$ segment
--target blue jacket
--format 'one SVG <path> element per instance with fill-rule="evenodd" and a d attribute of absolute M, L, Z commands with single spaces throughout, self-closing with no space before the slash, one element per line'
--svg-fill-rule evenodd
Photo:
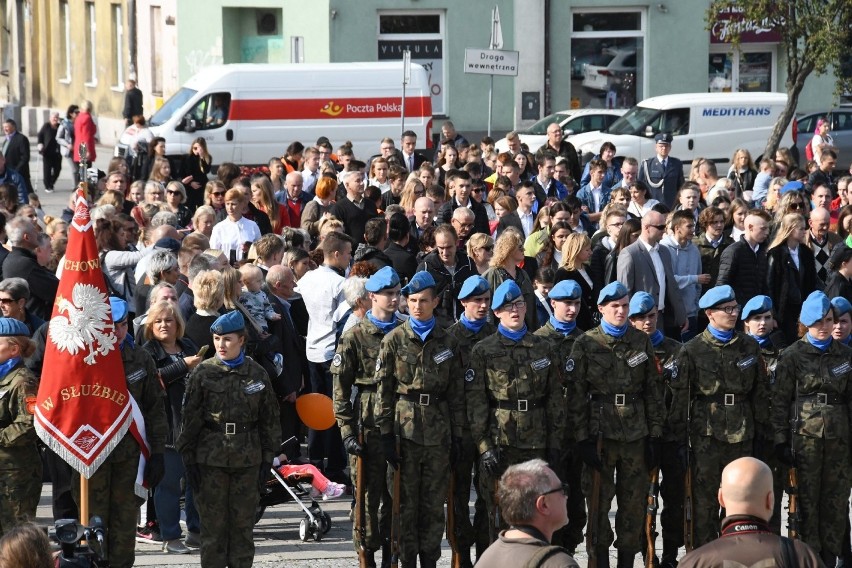
<path fill-rule="evenodd" d="M 594 209 L 594 199 L 591 186 L 587 184 L 581 187 L 575 196 L 589 209 L 587 210 L 591 213 L 597 212 Z M 603 183 L 601 187 L 601 191 L 600 208 L 598 212 L 603 211 L 604 207 L 608 204 L 610 198 L 611 190 L 607 184 Z"/>
<path fill-rule="evenodd" d="M 623 179 L 623 175 L 620 170 L 622 166 L 623 160 L 622 158 L 612 158 L 612 167 L 608 168 L 603 180 L 603 184 L 609 187 L 614 187 Z M 592 160 L 600 159 L 600 155 L 598 154 L 586 163 L 581 177 L 580 184 L 584 185 L 588 184 L 590 180 L 589 167 Z"/>
<path fill-rule="evenodd" d="M 687 317 L 694 317 L 698 311 L 698 301 L 701 294 L 701 286 L 698 281 L 698 275 L 702 273 L 702 266 L 700 252 L 696 245 L 690 242 L 683 248 L 678 243 L 671 235 L 665 235 L 659 245 L 669 248 L 674 276 L 678 285 Z"/>
<path fill-rule="evenodd" d="M 29 203 L 27 190 L 25 182 L 22 176 L 16 171 L 6 166 L 4 173 L 0 173 L 0 184 L 9 184 L 13 186 L 17 189 L 18 199 L 19 204 L 24 205 Z"/>

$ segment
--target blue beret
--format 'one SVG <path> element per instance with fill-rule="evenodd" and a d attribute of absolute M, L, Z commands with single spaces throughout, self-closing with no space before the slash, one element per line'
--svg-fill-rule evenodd
<path fill-rule="evenodd" d="M 598 298 L 598 305 L 601 305 L 611 301 L 620 299 L 628 295 L 628 291 L 622 283 L 618 281 L 613 281 L 602 289 Z"/>
<path fill-rule="evenodd" d="M 790 191 L 803 191 L 804 187 L 803 183 L 798 181 L 789 181 L 781 187 L 779 191 L 779 195 L 782 195 Z"/>
<path fill-rule="evenodd" d="M 559 282 L 552 288 L 548 294 L 548 298 L 554 300 L 580 300 L 582 292 L 578 282 L 568 279 Z"/>
<path fill-rule="evenodd" d="M 109 299 L 112 315 L 113 323 L 119 323 L 126 319 L 128 314 L 128 304 L 124 299 L 110 295 Z"/>
<path fill-rule="evenodd" d="M 242 313 L 237 310 L 234 310 L 223 315 L 216 319 L 210 328 L 210 333 L 217 335 L 223 335 L 240 331 L 245 328 L 245 321 Z"/>
<path fill-rule="evenodd" d="M 838 317 L 850 312 L 852 312 L 852 304 L 845 297 L 840 296 L 832 298 L 830 302 L 832 307 L 838 312 Z"/>
<path fill-rule="evenodd" d="M 820 291 L 813 291 L 806 299 L 802 306 L 799 319 L 803 325 L 810 326 L 825 317 L 831 307 L 831 303 L 826 295 Z"/>
<path fill-rule="evenodd" d="M 722 285 L 720 286 L 716 286 L 710 289 L 702 295 L 699 301 L 699 309 L 708 309 L 727 302 L 736 301 L 736 296 L 731 286 L 727 285 Z"/>
<path fill-rule="evenodd" d="M 628 317 L 641 316 L 647 314 L 653 309 L 657 307 L 657 302 L 650 294 L 644 291 L 639 291 L 634 294 L 631 299 L 629 305 L 629 312 Z"/>
<path fill-rule="evenodd" d="M 400 279 L 396 271 L 391 266 L 385 266 L 368 278 L 365 287 L 366 291 L 371 292 L 379 292 L 386 289 L 395 287 L 400 284 Z"/>
<path fill-rule="evenodd" d="M 420 293 L 422 291 L 429 288 L 435 288 L 436 286 L 434 279 L 430 273 L 426 271 L 420 271 L 414 275 L 406 286 L 401 289 L 401 294 L 406 297 L 412 294 Z"/>
<path fill-rule="evenodd" d="M 458 297 L 459 300 L 463 300 L 473 296 L 480 296 L 490 291 L 490 287 L 487 281 L 482 277 L 478 275 L 474 275 L 467 278 L 462 285 Z"/>
<path fill-rule="evenodd" d="M 741 319 L 744 321 L 753 315 L 764 313 L 773 309 L 773 303 L 770 297 L 765 295 L 759 295 L 750 299 L 743 308 L 741 314 Z"/>
<path fill-rule="evenodd" d="M 0 317 L 0 336 L 23 336 L 30 337 L 31 333 L 25 324 L 19 320 L 12 318 Z"/>
<path fill-rule="evenodd" d="M 655 137 L 655 143 L 662 143 L 671 144 L 673 139 L 671 133 L 665 132 L 659 132 Z"/>
<path fill-rule="evenodd" d="M 521 290 L 514 280 L 506 280 L 495 291 L 491 306 L 491 309 L 495 311 L 506 304 L 514 301 L 522 296 Z"/>

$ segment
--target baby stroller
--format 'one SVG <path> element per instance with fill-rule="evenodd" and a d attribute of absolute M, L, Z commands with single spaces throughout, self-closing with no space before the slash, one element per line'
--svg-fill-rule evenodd
<path fill-rule="evenodd" d="M 299 524 L 299 536 L 302 541 L 306 542 L 312 538 L 316 541 L 320 541 L 323 535 L 330 531 L 332 524 L 331 518 L 321 508 L 315 499 L 311 496 L 310 489 L 313 475 L 306 473 L 292 473 L 288 475 L 283 475 L 284 465 L 271 468 L 273 478 L 267 484 L 265 493 L 261 497 L 256 514 L 255 522 L 259 521 L 267 507 L 282 504 L 294 500 L 306 514 Z M 310 499 L 310 505 L 306 506 L 303 499 Z"/>

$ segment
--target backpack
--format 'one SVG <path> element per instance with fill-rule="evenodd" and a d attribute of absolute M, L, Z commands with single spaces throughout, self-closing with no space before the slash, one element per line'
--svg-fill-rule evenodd
<path fill-rule="evenodd" d="M 805 149 L 805 155 L 807 160 L 809 161 L 813 161 L 814 159 L 814 155 L 813 150 L 812 141 L 810 141 L 806 144 Z"/>
<path fill-rule="evenodd" d="M 539 550 L 528 559 L 523 568 L 538 568 L 544 565 L 546 561 L 557 553 L 564 552 L 570 556 L 570 552 L 566 549 L 562 547 L 553 545 L 539 547 Z"/>

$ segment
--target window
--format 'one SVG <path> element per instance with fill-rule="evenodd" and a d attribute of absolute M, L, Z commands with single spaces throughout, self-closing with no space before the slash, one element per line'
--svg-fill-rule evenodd
<path fill-rule="evenodd" d="M 86 42 L 85 46 L 86 52 L 86 85 L 93 86 L 97 84 L 97 70 L 96 47 L 96 19 L 95 6 L 94 2 L 87 1 L 85 5 L 85 13 L 86 17 L 85 24 L 85 32 Z"/>
<path fill-rule="evenodd" d="M 227 122 L 229 113 L 230 99 L 230 95 L 228 92 L 211 94 L 200 100 L 189 112 L 190 117 L 195 123 L 195 130 L 210 130 L 218 128 Z"/>
<path fill-rule="evenodd" d="M 711 45 L 708 73 L 708 92 L 766 92 L 773 91 L 775 87 L 775 48 L 764 44 L 742 45 L 742 51 L 729 51 L 730 46 L 725 44 Z"/>
<path fill-rule="evenodd" d="M 162 30 L 163 20 L 160 6 L 150 6 L 150 52 L 152 55 L 150 62 L 150 70 L 152 94 L 156 96 L 162 96 L 163 92 L 162 67 L 162 57 L 161 53 L 162 43 Z"/>
<path fill-rule="evenodd" d="M 60 59 L 58 68 L 61 75 L 60 81 L 70 82 L 71 78 L 71 29 L 70 12 L 68 0 L 60 0 L 59 7 L 59 27 L 60 39 L 59 43 Z"/>
<path fill-rule="evenodd" d="M 113 67 L 112 71 L 113 75 L 114 85 L 117 88 L 123 88 L 124 80 L 124 31 L 122 17 L 122 6 L 114 3 L 111 7 L 111 15 L 113 32 L 111 50 L 113 62 L 112 63 Z"/>

